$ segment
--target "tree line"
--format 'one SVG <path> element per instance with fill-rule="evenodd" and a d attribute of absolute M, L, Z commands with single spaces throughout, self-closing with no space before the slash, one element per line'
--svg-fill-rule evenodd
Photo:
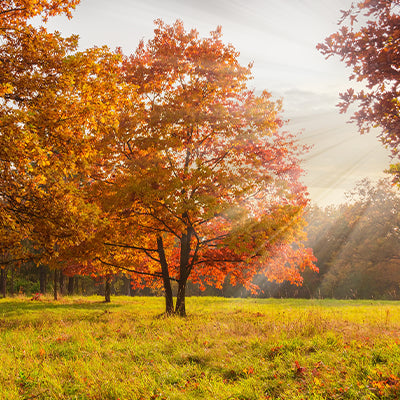
<path fill-rule="evenodd" d="M 317 258 L 316 265 L 319 271 L 306 271 L 302 273 L 302 286 L 293 285 L 288 282 L 277 283 L 269 281 L 262 275 L 254 277 L 253 283 L 261 289 L 253 294 L 242 285 L 231 285 L 227 277 L 219 289 L 208 284 L 202 291 L 197 284 L 188 284 L 187 294 L 199 296 L 205 295 L 235 297 L 255 296 L 260 297 L 297 298 L 380 299 L 400 299 L 400 253 L 399 249 L 400 235 L 400 195 L 388 179 L 374 183 L 365 178 L 349 193 L 345 203 L 326 207 L 310 206 L 306 212 L 307 228 L 307 245 L 312 249 Z M 104 278 L 83 276 L 67 277 L 61 270 L 58 275 L 42 264 L 38 267 L 29 264 L 17 269 L 2 270 L 0 287 L 4 296 L 6 277 L 8 284 L 8 294 L 24 293 L 29 295 L 35 292 L 46 293 L 54 293 L 54 287 L 62 294 L 105 295 L 107 282 Z M 115 274 L 110 281 L 110 292 L 115 295 L 159 295 L 163 293 L 158 289 L 132 289 L 129 277 L 122 274 Z M 173 287 L 173 291 L 176 296 L 177 287 Z"/>
<path fill-rule="evenodd" d="M 363 179 L 348 195 L 347 202 L 343 204 L 324 208 L 314 206 L 309 209 L 307 216 L 308 225 L 307 229 L 308 239 L 308 246 L 312 247 L 317 260 L 318 273 L 308 272 L 303 273 L 304 280 L 301 287 L 286 284 L 269 286 L 269 294 L 284 297 L 329 298 L 349 299 L 353 298 L 364 299 L 400 299 L 400 252 L 399 248 L 400 238 L 400 195 L 389 179 L 382 180 L 374 184 L 369 179 Z"/>

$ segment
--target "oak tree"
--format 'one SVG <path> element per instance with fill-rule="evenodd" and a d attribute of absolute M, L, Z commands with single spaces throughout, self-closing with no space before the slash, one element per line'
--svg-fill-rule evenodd
<path fill-rule="evenodd" d="M 108 229 L 98 234 L 102 247 L 95 245 L 98 263 L 111 269 L 123 269 L 135 276 L 136 285 L 162 282 L 166 299 L 166 313 L 185 315 L 185 292 L 188 279 L 202 286 L 207 283 L 220 287 L 228 275 L 232 284 L 241 283 L 255 290 L 250 280 L 261 272 L 270 279 L 301 283 L 300 271 L 307 267 L 314 268 L 312 252 L 303 247 L 303 210 L 308 202 L 306 188 L 299 181 L 301 173 L 299 158 L 305 150 L 298 142 L 296 136 L 282 130 L 283 122 L 280 116 L 281 102 L 271 100 L 271 95 L 265 91 L 258 95 L 248 85 L 251 75 L 251 65 L 241 67 L 235 47 L 222 43 L 220 27 L 207 38 L 201 38 L 196 30 L 186 31 L 180 20 L 169 26 L 158 19 L 154 37 L 146 44 L 142 41 L 134 54 L 124 59 L 122 73 L 123 81 L 136 89 L 136 98 L 121 111 L 119 128 L 111 131 L 97 181 L 91 188 L 93 198 L 97 199 L 109 224 Z M 177 301 L 174 309 L 171 281 L 177 281 Z"/>

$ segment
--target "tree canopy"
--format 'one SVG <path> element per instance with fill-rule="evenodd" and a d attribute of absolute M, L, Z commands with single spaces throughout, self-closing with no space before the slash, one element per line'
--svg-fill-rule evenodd
<path fill-rule="evenodd" d="M 1 36 L 0 53 L 0 115 L 1 119 L 0 140 L 0 244 L 4 262 L 34 258 L 46 258 L 48 262 L 55 258 L 61 248 L 75 244 L 86 237 L 98 214 L 95 207 L 88 202 L 81 190 L 82 181 L 87 180 L 89 167 L 93 162 L 96 151 L 94 144 L 102 134 L 105 126 L 116 124 L 115 105 L 119 94 L 118 75 L 120 56 L 112 53 L 106 48 L 96 48 L 77 52 L 77 37 L 63 38 L 59 33 L 48 33 L 44 27 L 35 28 L 28 22 L 31 17 L 40 15 L 43 19 L 61 13 L 68 13 L 79 1 L 0 1 L 0 32 Z"/>
<path fill-rule="evenodd" d="M 353 70 L 350 79 L 356 81 L 356 88 L 351 88 L 340 95 L 341 101 L 339 105 L 341 112 L 346 112 L 351 105 L 359 106 L 350 120 L 356 122 L 362 134 L 376 127 L 381 129 L 380 138 L 383 144 L 391 149 L 394 158 L 398 161 L 400 140 L 400 125 L 399 121 L 400 109 L 400 90 L 399 86 L 400 80 L 399 70 L 400 56 L 400 0 L 365 0 L 353 4 L 349 10 L 342 12 L 342 19 L 338 22 L 341 26 L 340 30 L 326 38 L 324 43 L 320 43 L 317 47 L 327 58 L 335 54 Z M 392 166 L 392 170 L 398 181 L 400 168 L 398 163 Z"/>

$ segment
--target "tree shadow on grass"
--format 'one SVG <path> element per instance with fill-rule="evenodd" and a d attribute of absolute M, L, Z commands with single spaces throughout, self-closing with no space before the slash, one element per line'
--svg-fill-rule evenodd
<path fill-rule="evenodd" d="M 100 300 L 82 300 L 65 303 L 59 303 L 55 301 L 28 301 L 2 300 L 0 303 L 0 331 L 7 330 L 21 329 L 28 327 L 40 328 L 46 325 L 51 325 L 60 321 L 69 322 L 82 321 L 93 322 L 97 322 L 103 319 L 106 321 L 112 315 L 112 311 L 120 309 L 123 305 L 118 303 L 106 303 Z"/>
<path fill-rule="evenodd" d="M 118 303 L 107 303 L 101 300 L 81 300 L 65 303 L 54 301 L 42 300 L 44 301 L 30 301 L 0 300 L 0 316 L 8 316 L 8 314 L 17 313 L 21 313 L 38 310 L 65 310 L 69 309 L 74 310 L 107 310 L 111 308 L 117 308 L 123 306 Z"/>

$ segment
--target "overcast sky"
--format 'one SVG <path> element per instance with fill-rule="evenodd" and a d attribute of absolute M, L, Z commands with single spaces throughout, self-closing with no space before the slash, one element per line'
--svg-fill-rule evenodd
<path fill-rule="evenodd" d="M 303 164 L 305 171 L 304 181 L 308 187 L 312 202 L 323 205 L 345 201 L 344 193 L 352 188 L 359 179 L 366 177 L 376 179 L 384 175 L 383 170 L 388 167 L 390 160 L 386 151 L 373 134 L 360 136 L 355 125 L 345 123 L 351 115 L 340 115 L 337 108 L 338 93 L 351 85 L 348 80 L 349 71 L 336 59 L 325 60 L 314 46 L 336 30 L 341 9 L 348 9 L 352 0 L 132 0 L 81 0 L 70 21 L 62 17 L 50 19 L 48 30 L 58 30 L 65 35 L 80 34 L 80 48 L 107 45 L 111 48 L 121 47 L 126 55 L 134 52 L 140 39 L 148 40 L 153 37 L 154 19 L 161 18 L 169 24 L 180 18 L 188 29 L 195 28 L 205 37 L 220 24 L 222 26 L 223 40 L 232 44 L 241 54 L 240 59 L 243 64 L 254 62 L 252 87 L 258 90 L 268 89 L 276 98 L 283 98 L 284 118 L 290 120 L 286 130 L 303 131 L 302 140 L 313 147 Z"/>

